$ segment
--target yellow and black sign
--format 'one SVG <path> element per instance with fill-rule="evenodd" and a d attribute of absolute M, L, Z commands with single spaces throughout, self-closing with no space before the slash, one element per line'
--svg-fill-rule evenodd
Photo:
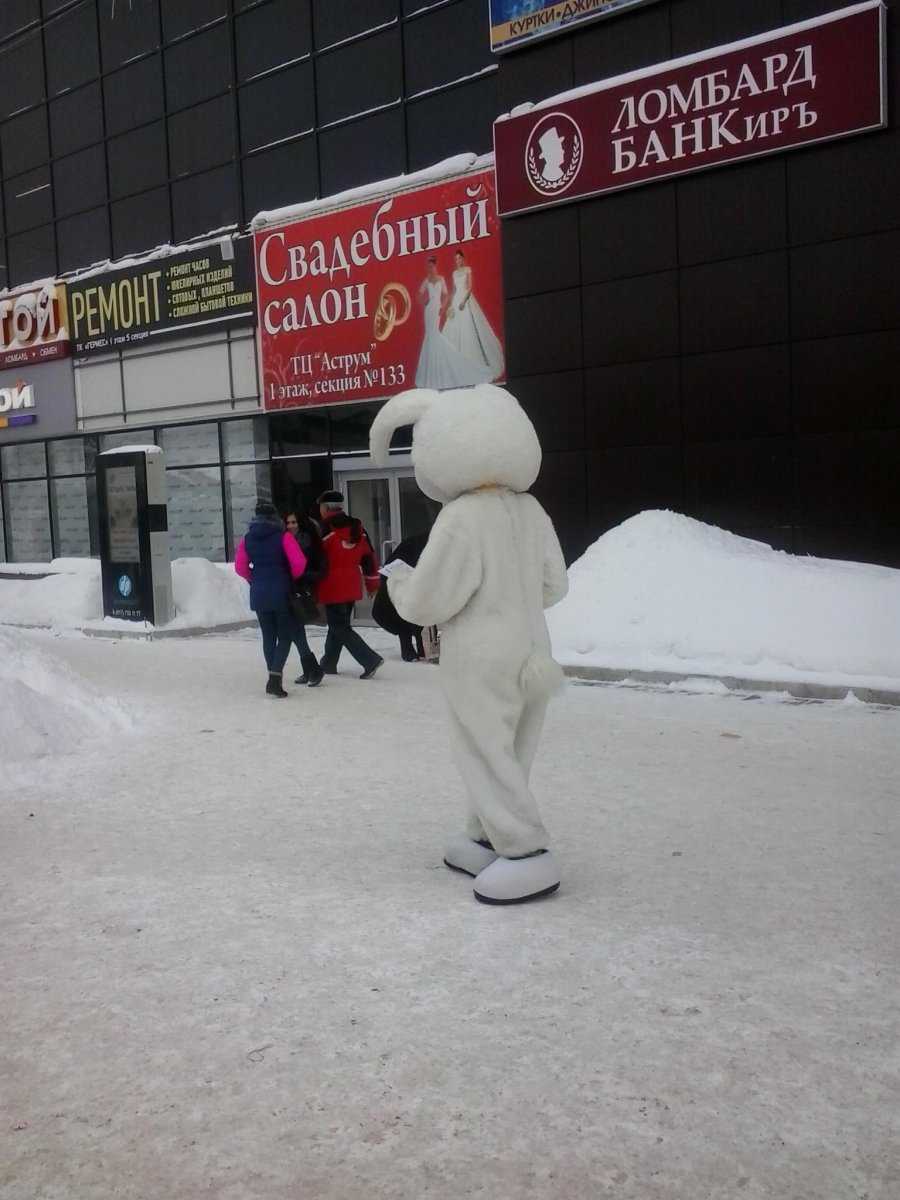
<path fill-rule="evenodd" d="M 653 0 L 490 0 L 491 49 L 496 52 L 523 45 L 538 37 L 563 31 L 580 22 L 614 14 Z"/>
<path fill-rule="evenodd" d="M 69 312 L 73 352 L 76 357 L 87 357 L 166 338 L 211 332 L 217 328 L 255 321 L 255 301 L 250 238 L 227 238 L 207 246 L 69 283 Z"/>

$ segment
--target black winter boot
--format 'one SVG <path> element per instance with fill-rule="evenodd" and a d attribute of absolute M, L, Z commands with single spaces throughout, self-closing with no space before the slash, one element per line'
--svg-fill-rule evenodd
<path fill-rule="evenodd" d="M 269 672 L 266 694 L 278 698 L 286 698 L 289 694 L 283 689 L 282 682 L 282 672 Z"/>

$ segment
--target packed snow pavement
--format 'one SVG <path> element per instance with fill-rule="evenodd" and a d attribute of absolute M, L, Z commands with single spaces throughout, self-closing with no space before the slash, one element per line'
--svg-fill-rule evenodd
<path fill-rule="evenodd" d="M 90 692 L 132 716 L 126 727 L 98 709 L 104 728 L 72 746 L 58 739 L 41 758 L 3 757 L 0 778 L 0 1197 L 4 1200 L 457 1200 L 478 1197 L 507 1200 L 897 1200 L 898 1162 L 898 712 L 854 703 L 796 704 L 723 695 L 572 684 L 552 706 L 533 781 L 564 872 L 558 896 L 517 910 L 482 907 L 472 899 L 471 882 L 440 865 L 442 840 L 459 826 L 460 785 L 452 766 L 436 669 L 400 663 L 393 639 L 370 635 L 389 661 L 371 682 L 351 671 L 277 702 L 262 696 L 265 675 L 255 633 L 151 643 L 16 631 L 18 673 L 34 685 L 50 663 L 60 698 Z"/>

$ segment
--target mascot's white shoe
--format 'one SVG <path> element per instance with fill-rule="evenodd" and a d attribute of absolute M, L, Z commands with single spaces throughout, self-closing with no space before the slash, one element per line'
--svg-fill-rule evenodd
<path fill-rule="evenodd" d="M 511 859 L 498 857 L 477 876 L 474 887 L 475 898 L 484 903 L 499 905 L 521 903 L 549 895 L 559 888 L 561 879 L 558 867 L 551 851 L 545 851 L 525 858 Z"/>
<path fill-rule="evenodd" d="M 464 834 L 456 834 L 446 846 L 443 862 L 450 868 L 467 874 L 474 878 L 498 858 L 497 853 L 487 844 L 473 840 Z"/>

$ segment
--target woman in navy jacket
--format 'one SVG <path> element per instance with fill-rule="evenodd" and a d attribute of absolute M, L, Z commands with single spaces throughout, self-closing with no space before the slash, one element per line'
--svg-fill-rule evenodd
<path fill-rule="evenodd" d="M 256 613 L 262 634 L 264 655 L 269 674 L 265 694 L 281 698 L 288 696 L 282 685 L 283 668 L 289 652 L 295 630 L 295 621 L 290 604 L 292 581 L 301 577 L 307 562 L 295 538 L 285 531 L 273 505 L 266 501 L 260 501 L 247 533 L 238 546 L 235 559 L 235 571 L 250 584 L 250 607 Z"/>

